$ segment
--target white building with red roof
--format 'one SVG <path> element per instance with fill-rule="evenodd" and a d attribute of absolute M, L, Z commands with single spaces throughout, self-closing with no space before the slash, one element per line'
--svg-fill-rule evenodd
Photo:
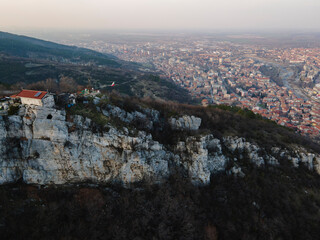
<path fill-rule="evenodd" d="M 49 92 L 44 91 L 26 90 L 22 90 L 21 92 L 11 97 L 20 98 L 22 104 L 31 105 L 41 106 L 52 107 L 54 106 L 54 101 L 53 96 L 48 93 Z"/>

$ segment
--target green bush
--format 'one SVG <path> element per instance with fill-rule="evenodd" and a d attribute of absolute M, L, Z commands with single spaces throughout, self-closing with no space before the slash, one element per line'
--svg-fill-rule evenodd
<path fill-rule="evenodd" d="M 209 107 L 213 108 L 217 108 L 223 110 L 232 112 L 243 116 L 248 118 L 255 119 L 265 119 L 259 114 L 257 114 L 250 110 L 246 108 L 242 108 L 237 106 L 231 106 L 225 105 L 221 104 L 223 105 L 210 105 Z"/>
<path fill-rule="evenodd" d="M 86 104 L 88 105 L 82 104 L 78 104 L 66 109 L 68 114 L 71 115 L 78 115 L 82 116 L 86 118 L 89 118 L 100 127 L 104 127 L 109 121 L 109 119 L 101 113 L 97 111 L 96 106 L 92 104 Z"/>

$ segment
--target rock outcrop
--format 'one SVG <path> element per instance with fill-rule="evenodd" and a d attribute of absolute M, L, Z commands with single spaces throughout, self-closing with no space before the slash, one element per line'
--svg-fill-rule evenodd
<path fill-rule="evenodd" d="M 200 118 L 193 116 L 188 116 L 186 115 L 179 118 L 171 118 L 169 119 L 169 123 L 172 129 L 177 130 L 198 130 L 201 124 L 201 118 Z"/>
<path fill-rule="evenodd" d="M 300 163 L 307 165 L 310 170 L 316 170 L 320 175 L 320 158 L 318 154 L 310 153 L 305 149 L 296 147 L 296 151 L 292 152 L 275 147 L 268 154 L 262 147 L 238 137 L 225 137 L 221 139 L 215 138 L 212 134 L 198 135 L 192 135 L 180 140 L 173 146 L 167 146 L 154 140 L 150 132 L 108 125 L 108 130 L 102 131 L 93 131 L 93 122 L 89 119 L 77 115 L 69 117 L 67 122 L 65 111 L 46 107 L 26 106 L 20 108 L 18 115 L 0 117 L 0 184 L 14 182 L 20 179 L 27 183 L 36 184 L 59 184 L 88 181 L 105 183 L 110 182 L 119 182 L 125 185 L 147 179 L 155 183 L 160 182 L 168 177 L 174 168 L 181 166 L 195 184 L 206 184 L 210 182 L 210 176 L 218 172 L 223 172 L 244 178 L 245 174 L 238 162 L 248 158 L 250 163 L 260 167 L 267 165 L 278 166 L 282 160 L 292 161 L 294 167 L 298 167 Z M 145 130 L 152 129 L 154 124 L 159 122 L 159 111 L 146 109 L 129 113 L 117 107 L 109 105 L 107 109 L 100 110 L 104 115 L 110 117 L 115 117 L 124 123 L 131 123 L 139 119 L 145 121 Z M 178 119 L 174 118 L 169 119 L 170 128 L 180 131 L 187 130 L 197 131 L 201 124 L 201 119 L 193 116 L 184 116 Z"/>
<path fill-rule="evenodd" d="M 138 132 L 137 136 L 130 136 L 128 129 L 118 130 L 110 126 L 109 132 L 93 133 L 91 129 L 91 121 L 80 116 L 75 116 L 72 122 L 66 122 L 65 112 L 50 108 L 33 107 L 35 108 L 28 108 L 24 116 L 11 116 L 6 119 L 0 119 L 1 146 L 0 153 L 1 157 L 0 178 L 0 183 L 13 182 L 21 178 L 28 183 L 48 184 L 53 183 L 60 184 L 68 182 L 87 181 L 87 180 L 103 182 L 116 181 L 127 183 L 139 181 L 146 177 L 150 177 L 155 181 L 168 175 L 168 165 L 170 154 L 164 150 L 162 145 L 152 139 L 152 137 L 144 132 Z"/>
<path fill-rule="evenodd" d="M 125 123 L 131 123 L 137 120 L 145 122 L 144 123 L 144 128 L 150 130 L 154 127 L 153 126 L 154 123 L 159 121 L 159 112 L 155 110 L 151 109 L 143 109 L 143 112 L 135 111 L 130 113 L 116 106 L 115 106 L 108 104 L 106 109 L 101 110 L 103 114 L 104 115 L 108 117 L 116 117 L 121 121 Z"/>

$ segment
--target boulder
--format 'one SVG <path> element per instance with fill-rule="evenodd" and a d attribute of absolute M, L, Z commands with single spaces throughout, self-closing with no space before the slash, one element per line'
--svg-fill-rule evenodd
<path fill-rule="evenodd" d="M 169 119 L 169 123 L 172 129 L 175 130 L 198 130 L 201 124 L 201 118 L 200 118 L 193 116 L 188 116 L 186 115 L 179 118 L 171 118 Z"/>

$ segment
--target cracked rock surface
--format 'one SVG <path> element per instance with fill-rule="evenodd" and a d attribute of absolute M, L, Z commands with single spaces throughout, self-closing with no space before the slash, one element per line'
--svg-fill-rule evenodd
<path fill-rule="evenodd" d="M 45 107 L 25 106 L 17 115 L 0 117 L 0 184 L 14 182 L 20 179 L 27 183 L 34 184 L 60 184 L 89 181 L 106 183 L 111 182 L 119 182 L 125 185 L 147 179 L 157 184 L 169 176 L 174 166 L 179 166 L 185 170 L 194 184 L 209 184 L 211 175 L 221 172 L 241 177 L 245 176 L 237 162 L 246 159 L 258 167 L 262 167 L 268 164 L 276 167 L 282 158 L 292 162 L 292 167 L 297 167 L 302 163 L 310 169 L 320 173 L 320 158 L 318 154 L 309 152 L 304 148 L 296 147 L 296 151 L 292 152 L 275 147 L 268 154 L 263 148 L 242 138 L 229 136 L 221 139 L 216 138 L 211 134 L 196 136 L 191 135 L 171 146 L 166 146 L 154 140 L 151 134 L 146 131 L 130 131 L 125 127 L 120 129 L 110 125 L 106 131 L 100 132 L 92 131 L 92 120 L 77 115 L 73 116 L 72 121 L 66 121 L 66 111 Z M 105 116 L 117 116 L 119 120 L 129 124 L 137 118 L 144 119 L 147 124 L 145 129 L 152 129 L 154 123 L 159 121 L 159 111 L 146 109 L 144 113 L 138 112 L 129 113 L 118 107 L 110 107 L 102 111 Z M 172 129 L 178 130 L 197 131 L 201 124 L 201 119 L 193 116 L 184 116 L 182 117 L 169 119 L 169 124 Z"/>

